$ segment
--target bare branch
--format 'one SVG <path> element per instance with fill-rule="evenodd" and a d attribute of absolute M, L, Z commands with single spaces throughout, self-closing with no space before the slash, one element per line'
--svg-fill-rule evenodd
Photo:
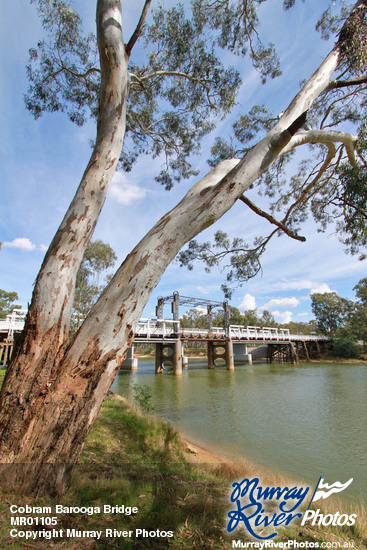
<path fill-rule="evenodd" d="M 63 72 L 67 72 L 78 78 L 87 78 L 91 73 L 96 72 L 100 74 L 101 73 L 100 69 L 96 68 L 93 67 L 89 69 L 84 73 L 80 74 L 73 71 L 67 67 L 63 66 L 60 69 L 52 73 L 48 74 L 42 82 L 42 83 L 46 82 L 49 78 L 54 78 Z"/>
<path fill-rule="evenodd" d="M 125 48 L 126 55 L 130 58 L 131 52 L 136 42 L 141 34 L 146 17 L 152 0 L 146 0 L 137 26 L 134 31 L 130 39 Z"/>
<path fill-rule="evenodd" d="M 156 71 L 142 76 L 138 76 L 134 73 L 130 73 L 130 78 L 140 83 L 150 79 L 163 76 L 167 76 L 180 77 L 185 78 L 193 82 L 196 82 L 203 86 L 205 89 L 209 90 L 209 88 L 202 79 L 195 78 L 188 74 L 183 72 L 176 71 L 160 70 L 161 71 Z"/>
<path fill-rule="evenodd" d="M 335 80 L 330 82 L 328 87 L 325 92 L 335 89 L 342 88 L 350 86 L 354 86 L 367 83 L 367 75 L 363 75 L 363 76 L 357 78 L 345 80 L 346 81 Z"/>
<path fill-rule="evenodd" d="M 257 206 L 249 199 L 245 196 L 241 196 L 239 199 L 247 205 L 252 210 L 258 215 L 268 220 L 269 222 L 278 227 L 285 233 L 292 238 L 303 242 L 307 240 L 305 237 L 297 235 L 292 231 L 282 222 L 277 220 L 270 214 L 264 211 Z"/>
<path fill-rule="evenodd" d="M 319 130 L 310 130 L 306 132 L 301 132 L 294 135 L 286 146 L 281 150 L 281 155 L 288 153 L 296 147 L 308 143 L 318 143 L 328 145 L 335 143 L 343 143 L 347 151 L 348 157 L 350 162 L 353 166 L 357 165 L 355 157 L 355 151 L 354 144 L 357 140 L 357 136 L 346 132 Z"/>

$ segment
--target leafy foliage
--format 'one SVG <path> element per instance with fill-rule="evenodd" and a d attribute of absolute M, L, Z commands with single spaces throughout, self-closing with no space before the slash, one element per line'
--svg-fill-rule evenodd
<path fill-rule="evenodd" d="M 353 314 L 350 321 L 350 331 L 355 338 L 362 340 L 366 343 L 367 341 L 367 278 L 362 278 L 359 282 L 354 288 L 356 292 L 356 297 L 357 299 L 355 303 Z"/>
<path fill-rule="evenodd" d="M 340 357 L 347 358 L 358 358 L 360 355 L 360 349 L 357 344 L 353 341 L 348 339 L 338 339 L 333 341 L 333 350 L 336 355 Z"/>
<path fill-rule="evenodd" d="M 21 306 L 15 304 L 15 301 L 18 300 L 18 294 L 15 292 L 8 292 L 4 290 L 0 289 L 0 319 L 5 319 L 7 315 L 11 313 L 14 308 L 20 308 Z"/>
<path fill-rule="evenodd" d="M 151 22 L 143 28 L 145 51 L 139 50 L 135 59 L 131 58 L 129 66 L 131 81 L 127 113 L 127 134 L 120 160 L 120 168 L 130 171 L 141 154 L 162 158 L 162 169 L 155 179 L 169 190 L 175 182 L 196 174 L 189 160 L 190 154 L 199 152 L 203 136 L 212 130 L 218 117 L 226 115 L 235 104 L 236 94 L 241 83 L 239 72 L 221 62 L 220 49 L 226 49 L 236 55 L 248 55 L 264 80 L 280 75 L 279 64 L 273 44 L 263 45 L 258 32 L 257 2 L 252 0 L 229 2 L 216 1 L 212 2 L 193 1 L 191 14 L 180 4 L 169 9 L 158 6 L 153 13 Z M 30 50 L 30 60 L 27 68 L 30 84 L 26 98 L 26 106 L 36 118 L 45 112 L 65 111 L 72 122 L 82 126 L 89 114 L 93 117 L 98 115 L 99 71 L 95 36 L 83 34 L 80 16 L 71 8 L 71 0 L 32 0 L 37 6 L 47 37 Z"/>
<path fill-rule="evenodd" d="M 109 275 L 103 277 L 104 272 L 113 266 L 117 258 L 112 248 L 101 240 L 98 239 L 89 243 L 85 253 L 80 267 L 77 276 L 73 309 L 73 332 L 78 328 L 94 304 L 110 277 Z"/>
<path fill-rule="evenodd" d="M 332 339 L 338 328 L 342 327 L 350 315 L 352 310 L 352 303 L 351 301 L 341 297 L 335 292 L 329 293 L 315 293 L 311 295 L 312 303 L 312 310 L 316 318 L 318 325 L 318 327 L 322 334 L 329 335 Z"/>
<path fill-rule="evenodd" d="M 193 269 L 196 259 L 204 262 L 206 271 L 209 272 L 213 266 L 222 266 L 222 269 L 227 269 L 227 273 L 226 277 L 227 283 L 221 286 L 226 298 L 230 298 L 232 292 L 230 285 L 234 280 L 241 283 L 256 275 L 261 269 L 260 257 L 261 255 L 260 249 L 265 249 L 260 238 L 256 243 L 253 249 L 241 238 L 230 239 L 227 233 L 221 231 L 217 231 L 214 236 L 214 243 L 207 242 L 199 243 L 195 239 L 190 241 L 186 249 L 180 252 L 177 258 L 180 266 L 186 266 L 189 270 Z M 224 261 L 229 262 L 223 266 Z"/>
<path fill-rule="evenodd" d="M 352 72 L 356 74 L 360 74 L 367 69 L 367 23 L 366 19 L 367 13 L 367 6 L 366 2 L 359 2 L 343 26 L 339 36 L 339 44 L 344 63 L 344 65 Z"/>
<path fill-rule="evenodd" d="M 141 409 L 143 412 L 149 413 L 153 411 L 152 400 L 153 397 L 152 392 L 149 386 L 145 384 L 133 384 L 132 389 L 133 399 Z"/>
<path fill-rule="evenodd" d="M 229 324 L 231 325 L 254 326 L 270 326 L 274 327 L 278 326 L 273 316 L 269 311 L 265 310 L 260 315 L 256 309 L 247 311 L 242 314 L 237 307 L 229 306 L 230 311 Z M 200 308 L 188 310 L 180 319 L 181 328 L 208 328 L 208 319 L 206 314 Z M 213 316 L 212 321 L 212 326 L 219 327 L 224 327 L 224 314 L 222 310 L 217 310 Z"/>
<path fill-rule="evenodd" d="M 94 35 L 85 35 L 82 30 L 82 22 L 80 17 L 71 7 L 67 0 L 31 0 L 37 7 L 47 38 L 38 42 L 36 47 L 30 49 L 27 72 L 30 83 L 25 99 L 26 106 L 35 118 L 39 118 L 44 112 L 66 112 L 70 120 L 78 125 L 84 124 L 90 111 L 96 117 L 99 86 L 99 71 L 96 67 L 97 53 L 96 40 Z"/>
<path fill-rule="evenodd" d="M 274 43 L 266 46 L 262 43 L 256 30 L 259 24 L 257 8 L 258 2 L 244 0 L 236 2 L 223 1 L 219 0 L 213 2 L 209 0 L 195 0 L 193 3 L 193 11 L 195 20 L 200 26 L 205 24 L 212 30 L 219 32 L 215 42 L 222 48 L 227 48 L 234 53 L 238 55 L 245 55 L 249 52 L 253 65 L 261 74 L 262 82 L 265 84 L 267 77 L 275 78 L 281 74 L 279 61 L 275 51 Z M 260 3 L 264 2 L 266 0 L 261 0 Z"/>

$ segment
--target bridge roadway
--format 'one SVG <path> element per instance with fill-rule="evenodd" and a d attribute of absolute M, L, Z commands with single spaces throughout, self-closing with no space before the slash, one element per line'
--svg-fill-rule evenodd
<path fill-rule="evenodd" d="M 208 368 L 214 368 L 216 359 L 223 359 L 228 370 L 234 370 L 234 362 L 252 362 L 252 355 L 248 351 L 247 346 L 253 344 L 260 344 L 267 345 L 267 361 L 272 362 L 295 362 L 302 358 L 309 360 L 313 353 L 320 353 L 320 346 L 329 341 L 327 337 L 316 335 L 306 335 L 290 334 L 289 330 L 282 328 L 230 325 L 226 329 L 221 327 L 199 328 L 182 328 L 179 320 L 169 319 L 142 319 L 137 323 L 134 342 L 122 367 L 132 370 L 137 370 L 137 360 L 134 355 L 134 343 L 146 343 L 155 344 L 155 360 L 157 373 L 163 372 L 164 367 L 172 365 L 175 374 L 180 374 L 183 366 L 187 366 L 187 359 L 184 354 L 184 343 L 202 341 L 207 342 L 208 354 Z M 12 314 L 5 319 L 0 320 L 0 365 L 8 362 L 12 351 L 14 334 L 21 332 L 24 326 L 25 311 L 14 310 Z"/>

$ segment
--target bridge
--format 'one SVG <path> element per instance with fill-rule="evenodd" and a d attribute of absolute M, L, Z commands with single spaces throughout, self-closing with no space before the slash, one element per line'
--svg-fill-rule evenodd
<path fill-rule="evenodd" d="M 230 310 L 227 302 L 218 302 L 181 296 L 176 292 L 171 296 L 158 298 L 156 313 L 157 319 L 141 319 L 137 325 L 133 343 L 121 368 L 131 370 L 138 370 L 138 360 L 134 354 L 134 346 L 138 343 L 147 343 L 155 345 L 155 370 L 157 374 L 163 372 L 164 368 L 172 365 L 174 374 L 178 375 L 182 374 L 182 368 L 188 366 L 188 359 L 185 355 L 185 343 L 190 342 L 206 342 L 208 369 L 216 368 L 216 361 L 222 360 L 228 370 L 234 370 L 235 363 L 252 363 L 252 355 L 248 346 L 254 347 L 262 345 L 267 347 L 267 362 L 297 362 L 301 360 L 307 361 L 320 354 L 322 349 L 330 340 L 325 336 L 290 334 L 288 329 L 281 328 L 233 325 L 229 325 Z M 14 343 L 14 336 L 23 330 L 26 311 L 17 309 L 5 318 L 0 320 L 0 365 L 6 365 L 10 358 Z M 207 328 L 182 328 L 179 313 L 180 305 L 207 308 Z M 224 327 L 212 327 L 212 311 L 218 307 L 223 308 Z M 164 304 L 170 302 L 173 319 L 164 319 Z"/>

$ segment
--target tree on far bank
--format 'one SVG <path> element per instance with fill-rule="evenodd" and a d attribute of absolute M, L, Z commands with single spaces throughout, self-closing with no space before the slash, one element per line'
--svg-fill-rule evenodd
<path fill-rule="evenodd" d="M 311 321 L 307 323 L 303 322 L 299 322 L 291 321 L 288 323 L 284 323 L 279 326 L 290 330 L 290 334 L 300 334 L 309 335 L 317 333 L 320 333 L 320 331 L 315 320 L 311 320 Z"/>
<path fill-rule="evenodd" d="M 0 319 L 5 319 L 7 315 L 11 313 L 14 308 L 20 308 L 21 306 L 15 303 L 18 298 L 18 294 L 15 292 L 8 292 L 4 290 L 0 289 Z"/>
<path fill-rule="evenodd" d="M 353 310 L 353 303 L 349 300 L 341 297 L 335 292 L 330 292 L 328 293 L 313 293 L 311 296 L 312 306 L 311 304 L 312 310 L 316 318 L 318 327 L 321 333 L 327 335 L 331 338 L 334 338 L 338 330 L 346 324 Z"/>
<path fill-rule="evenodd" d="M 103 289 L 109 281 L 109 276 L 104 272 L 113 267 L 117 258 L 115 253 L 109 244 L 105 243 L 102 240 L 98 239 L 90 242 L 86 250 L 76 278 L 76 282 L 73 309 L 72 332 L 76 331 L 91 309 L 96 300 L 101 293 Z"/>
<path fill-rule="evenodd" d="M 25 102 L 36 118 L 46 111 L 64 111 L 74 123 L 83 124 L 89 111 L 96 121 L 97 132 L 92 155 L 69 208 L 47 252 L 36 282 L 22 338 L 10 365 L 1 391 L 0 438 L 1 485 L 24 492 L 60 494 L 66 489 L 71 472 L 111 384 L 133 340 L 135 327 L 146 303 L 162 274 L 186 243 L 190 243 L 180 262 L 189 266 L 199 258 L 210 268 L 223 258 L 229 265 L 228 286 L 235 280 L 243 281 L 261 270 L 260 257 L 272 237 L 282 232 L 302 242 L 298 229 L 310 210 L 322 227 L 332 218 L 344 215 L 348 190 L 338 172 L 343 165 L 352 165 L 359 178 L 364 160 L 357 148 L 358 137 L 342 128 L 344 121 L 361 127 L 367 78 L 365 18 L 367 1 L 358 1 L 350 13 L 345 9 L 333 15 L 327 9 L 319 25 L 325 37 L 331 31 L 338 39 L 325 59 L 277 117 L 263 105 L 255 105 L 234 124 L 229 141 L 215 141 L 212 151 L 212 170 L 191 188 L 178 205 L 160 219 L 126 258 L 69 345 L 69 333 L 77 274 L 106 197 L 107 190 L 118 165 L 129 171 L 142 153 L 163 159 L 163 167 L 155 179 L 169 189 L 177 180 L 196 174 L 190 154 L 199 152 L 201 141 L 234 106 L 242 75 L 222 61 L 230 55 L 248 56 L 264 82 L 281 74 L 274 46 L 260 41 L 258 2 L 194 0 L 191 6 L 158 7 L 146 25 L 151 0 L 146 0 L 133 34 L 126 41 L 122 33 L 124 22 L 120 0 L 97 0 L 97 38 L 83 34 L 80 19 L 67 0 L 34 0 L 47 36 L 31 49 L 28 70 L 30 88 Z M 238 200 L 275 227 L 267 237 L 259 237 L 251 247 L 242 236 L 231 238 L 218 230 L 214 243 L 196 243 L 192 239 L 223 216 Z M 244 195 L 255 182 L 271 200 L 269 213 L 261 209 Z M 295 149 L 311 145 L 295 174 L 287 180 L 286 169 Z M 355 200 L 353 228 L 363 214 Z M 284 9 L 292 8 L 294 1 L 284 1 Z M 136 44 L 143 46 L 136 56 Z"/>
<path fill-rule="evenodd" d="M 362 340 L 366 345 L 367 339 L 367 278 L 362 278 L 354 288 L 356 292 L 356 301 L 354 305 L 354 309 L 350 321 L 350 329 L 353 336 L 356 339 Z"/>

